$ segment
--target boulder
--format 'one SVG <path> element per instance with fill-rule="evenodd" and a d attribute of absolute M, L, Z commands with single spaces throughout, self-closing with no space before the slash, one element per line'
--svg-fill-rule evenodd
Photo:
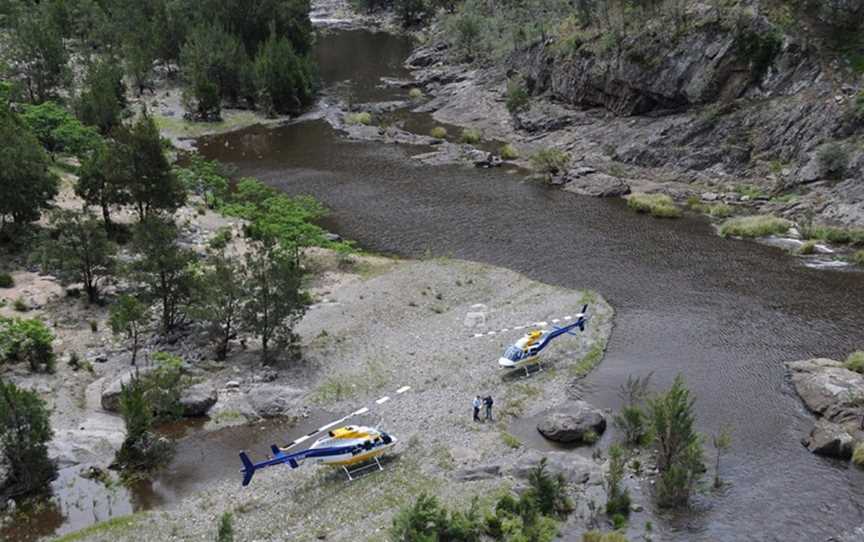
<path fill-rule="evenodd" d="M 864 397 L 864 375 L 845 369 L 840 361 L 821 358 L 788 363 L 786 367 L 790 370 L 792 383 L 808 410 L 831 421 L 839 423 L 857 420 L 858 408 L 855 404 L 856 397 Z"/>
<path fill-rule="evenodd" d="M 108 386 L 103 389 L 101 396 L 101 405 L 103 409 L 111 412 L 115 412 L 119 411 L 119 403 L 122 387 L 128 385 L 136 374 L 141 375 L 145 374 L 153 369 L 149 368 L 132 369 L 124 373 L 111 382 Z"/>
<path fill-rule="evenodd" d="M 563 179 L 565 185 L 564 190 L 578 194 L 595 197 L 618 197 L 626 195 L 631 192 L 630 186 L 622 179 L 602 173 L 591 173 L 583 175 L 578 175 L 574 172 L 569 172 Z"/>
<path fill-rule="evenodd" d="M 568 443 L 583 442 L 585 434 L 590 431 L 598 435 L 602 434 L 606 427 L 606 420 L 602 413 L 584 401 L 577 401 L 565 411 L 553 412 L 544 417 L 537 427 L 538 431 L 546 438 L 557 442 Z"/>
<path fill-rule="evenodd" d="M 206 415 L 209 410 L 218 401 L 218 394 L 216 388 L 212 385 L 208 383 L 201 383 L 189 387 L 182 392 L 180 399 L 180 403 L 183 408 L 183 415 L 187 417 L 198 417 Z"/>
<path fill-rule="evenodd" d="M 851 458 L 853 452 L 855 441 L 853 437 L 840 425 L 823 420 L 819 420 L 814 426 L 809 436 L 803 439 L 802 443 L 812 452 L 820 455 L 842 459 L 847 459 Z"/>
<path fill-rule="evenodd" d="M 270 418 L 288 415 L 297 411 L 300 406 L 299 401 L 304 393 L 302 390 L 279 384 L 261 384 L 251 388 L 248 394 L 248 399 L 250 404 L 258 416 L 265 418 Z"/>
<path fill-rule="evenodd" d="M 497 464 L 489 464 L 485 465 L 480 465 L 457 470 L 454 474 L 455 479 L 462 481 L 473 481 L 491 479 L 500 477 L 502 473 L 501 465 Z"/>
<path fill-rule="evenodd" d="M 561 474 L 568 483 L 575 484 L 585 484 L 592 480 L 599 481 L 603 479 L 602 467 L 591 459 L 577 454 L 564 452 L 552 452 L 544 453 L 534 450 L 530 450 L 518 459 L 516 463 L 508 470 L 508 474 L 518 478 L 527 479 L 530 474 L 545 457 L 546 461 L 546 471 L 554 475 Z"/>

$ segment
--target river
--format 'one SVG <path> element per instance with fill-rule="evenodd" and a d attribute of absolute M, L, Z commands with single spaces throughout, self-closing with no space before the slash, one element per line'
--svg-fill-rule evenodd
<path fill-rule="evenodd" d="M 667 387 L 679 372 L 695 394 L 699 428 L 708 436 L 727 423 L 733 428 L 733 447 L 724 460 L 724 476 L 730 485 L 719 494 L 704 492 L 692 513 L 665 521 L 664 529 L 676 540 L 822 540 L 864 522 L 864 474 L 844 463 L 813 456 L 799 443 L 813 422 L 786 381 L 783 362 L 816 356 L 842 357 L 864 344 L 864 274 L 852 271 L 810 269 L 784 251 L 754 243 L 718 238 L 710 224 L 697 216 L 667 222 L 629 212 L 622 201 L 581 197 L 523 179 L 519 172 L 454 166 L 422 166 L 410 157 L 429 148 L 349 141 L 320 120 L 274 128 L 254 128 L 205 140 L 201 152 L 236 166 L 243 175 L 254 176 L 290 194 L 312 194 L 333 210 L 325 225 L 369 250 L 411 257 L 450 256 L 504 266 L 543 282 L 574 288 L 592 288 L 603 294 L 617 310 L 616 328 L 603 364 L 580 385 L 585 399 L 600 407 L 618 408 L 617 389 L 628 375 L 654 374 L 655 388 Z M 359 102 L 405 98 L 408 91 L 381 88 L 380 77 L 408 78 L 402 64 L 412 45 L 404 38 L 361 31 L 344 31 L 324 36 L 317 46 L 325 88 Z M 429 125 L 430 119 L 408 114 L 412 124 Z"/>

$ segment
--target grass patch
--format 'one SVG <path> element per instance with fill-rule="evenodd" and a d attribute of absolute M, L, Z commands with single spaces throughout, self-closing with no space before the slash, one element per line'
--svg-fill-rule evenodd
<path fill-rule="evenodd" d="M 771 215 L 754 215 L 729 219 L 722 224 L 720 230 L 720 234 L 725 237 L 734 236 L 734 237 L 751 238 L 763 237 L 771 235 L 778 235 L 786 233 L 792 225 L 790 221 Z"/>
<path fill-rule="evenodd" d="M 30 309 L 29 305 L 26 302 L 22 297 L 19 297 L 14 300 L 12 307 L 14 311 L 21 312 L 28 312 Z"/>
<path fill-rule="evenodd" d="M 801 255 L 811 255 L 815 253 L 816 249 L 817 241 L 813 240 L 808 240 L 799 248 L 798 253 Z"/>
<path fill-rule="evenodd" d="M 578 363 L 570 367 L 570 375 L 577 378 L 582 378 L 592 371 L 602 360 L 606 349 L 606 340 L 604 339 L 595 343 Z"/>
<path fill-rule="evenodd" d="M 385 364 L 379 361 L 368 361 L 364 368 L 357 372 L 338 376 L 332 376 L 325 381 L 313 392 L 312 397 L 314 402 L 321 404 L 359 397 L 384 387 L 389 379 L 385 369 Z"/>
<path fill-rule="evenodd" d="M 735 191 L 741 196 L 745 196 L 752 200 L 759 198 L 762 198 L 768 196 L 758 187 L 753 185 L 747 184 L 743 184 L 736 186 Z"/>
<path fill-rule="evenodd" d="M 859 250 L 850 256 L 850 261 L 859 266 L 864 266 L 864 250 Z"/>
<path fill-rule="evenodd" d="M 835 244 L 864 245 L 864 230 L 829 226 L 808 226 L 806 225 L 801 227 L 803 236 L 808 239 L 820 240 Z"/>
<path fill-rule="evenodd" d="M 537 152 L 530 157 L 531 164 L 535 171 L 548 175 L 557 175 L 564 172 L 568 167 L 570 160 L 569 154 L 556 148 L 547 148 Z"/>
<path fill-rule="evenodd" d="M 353 113 L 346 116 L 346 123 L 350 125 L 362 125 L 367 126 L 372 124 L 372 117 L 370 113 L 366 112 L 359 112 L 357 113 Z"/>
<path fill-rule="evenodd" d="M 148 513 L 141 513 L 118 517 L 99 523 L 95 524 L 76 532 L 58 538 L 53 542 L 73 542 L 83 540 L 92 536 L 103 534 L 120 534 L 127 530 L 136 526 Z"/>
<path fill-rule="evenodd" d="M 508 143 L 501 147 L 500 151 L 500 155 L 503 160 L 513 160 L 518 159 L 520 155 L 517 149 L 513 145 Z"/>
<path fill-rule="evenodd" d="M 512 449 L 517 449 L 521 447 L 522 443 L 520 439 L 513 435 L 505 431 L 501 431 L 501 436 L 502 442 L 507 446 Z"/>
<path fill-rule="evenodd" d="M 713 218 L 721 219 L 731 217 L 734 213 L 734 208 L 728 204 L 722 203 L 702 203 L 697 197 L 690 197 L 687 202 L 687 206 L 694 211 L 707 215 Z"/>
<path fill-rule="evenodd" d="M 508 417 L 517 418 L 523 414 L 528 402 L 533 399 L 539 396 L 542 392 L 541 388 L 535 385 L 527 383 L 517 383 L 510 387 L 510 392 L 503 401 L 503 406 L 499 409 L 501 419 Z"/>
<path fill-rule="evenodd" d="M 627 197 L 628 207 L 639 213 L 647 213 L 658 218 L 677 218 L 681 216 L 681 211 L 675 204 L 671 197 L 665 194 L 651 194 L 637 193 Z"/>
<path fill-rule="evenodd" d="M 411 88 L 409 92 L 409 97 L 413 100 L 417 100 L 423 98 L 424 95 L 421 89 L 414 87 L 416 88 Z"/>
<path fill-rule="evenodd" d="M 448 131 L 443 126 L 438 126 L 433 128 L 430 132 L 431 137 L 438 139 L 444 139 L 448 136 Z"/>
<path fill-rule="evenodd" d="M 231 131 L 261 123 L 262 118 L 250 111 L 223 112 L 223 120 L 218 122 L 195 122 L 187 121 L 179 117 L 167 117 L 159 115 L 154 115 L 154 120 L 160 131 L 167 132 L 178 137 L 200 137 L 204 135 Z"/>
<path fill-rule="evenodd" d="M 864 468 L 864 442 L 858 442 L 855 446 L 852 457 L 852 463 L 856 465 L 857 467 Z"/>
<path fill-rule="evenodd" d="M 850 354 L 846 359 L 843 366 L 847 369 L 855 372 L 864 374 L 864 351 L 857 351 Z"/>
<path fill-rule="evenodd" d="M 12 288 L 14 285 L 14 280 L 10 273 L 0 273 L 0 288 Z"/>
<path fill-rule="evenodd" d="M 471 128 L 463 130 L 461 137 L 461 142 L 467 144 L 476 144 L 480 142 L 482 138 L 482 133 L 478 130 Z"/>

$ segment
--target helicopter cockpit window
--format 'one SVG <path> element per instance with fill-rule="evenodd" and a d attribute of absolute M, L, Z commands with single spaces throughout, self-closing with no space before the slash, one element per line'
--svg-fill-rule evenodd
<path fill-rule="evenodd" d="M 521 358 L 522 350 L 515 346 L 510 346 L 505 352 L 504 356 L 508 359 L 512 361 L 517 361 Z"/>

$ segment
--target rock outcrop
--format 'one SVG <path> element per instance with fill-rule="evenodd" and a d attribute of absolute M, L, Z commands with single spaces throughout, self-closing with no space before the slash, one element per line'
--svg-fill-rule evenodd
<path fill-rule="evenodd" d="M 807 408 L 819 418 L 808 436 L 802 439 L 802 443 L 815 453 L 832 457 L 847 459 L 851 456 L 855 443 L 864 439 L 864 433 L 861 429 L 861 417 L 864 412 L 864 375 L 844 368 L 841 362 L 828 359 L 812 359 L 786 364 L 791 374 L 791 382 Z"/>
<path fill-rule="evenodd" d="M 563 443 L 574 443 L 590 441 L 590 438 L 586 438 L 586 434 L 592 433 L 596 436 L 602 434 L 606 427 L 606 420 L 602 413 L 584 401 L 577 401 L 565 411 L 554 412 L 546 415 L 536 428 L 547 439 Z"/>
<path fill-rule="evenodd" d="M 299 399 L 305 394 L 302 390 L 279 384 L 261 384 L 250 390 L 248 394 L 248 401 L 258 416 L 265 418 L 270 418 L 282 416 L 295 415 L 299 413 L 300 406 Z"/>
<path fill-rule="evenodd" d="M 189 387 L 183 391 L 180 399 L 180 403 L 183 408 L 183 415 L 187 417 L 198 417 L 206 415 L 210 409 L 218 401 L 218 394 L 216 389 L 212 384 L 206 383 L 201 383 Z"/>

